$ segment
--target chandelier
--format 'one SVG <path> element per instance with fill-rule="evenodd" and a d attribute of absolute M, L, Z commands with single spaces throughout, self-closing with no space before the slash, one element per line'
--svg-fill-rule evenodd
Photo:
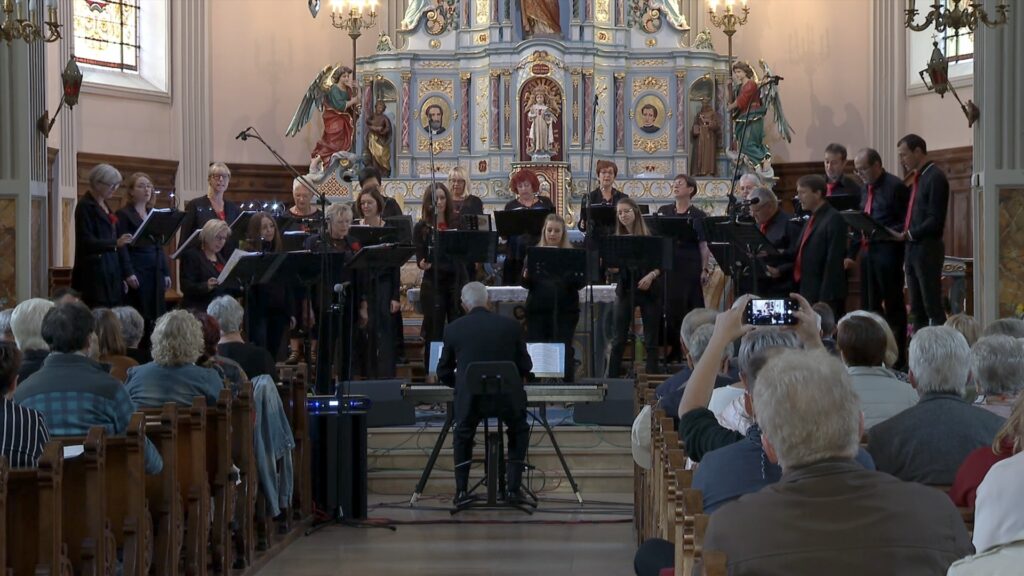
<path fill-rule="evenodd" d="M 997 16 L 992 20 L 982 6 L 981 1 L 952 0 L 952 7 L 948 7 L 947 3 L 940 0 L 934 0 L 930 10 L 922 23 L 918 24 L 913 23 L 920 12 L 915 8 L 916 0 L 910 0 L 910 7 L 905 10 L 906 16 L 905 28 L 915 31 L 922 31 L 927 29 L 934 23 L 936 32 L 943 33 L 950 32 L 957 35 L 963 28 L 973 33 L 980 23 L 991 28 L 1007 23 L 1008 4 L 1005 0 L 1001 0 L 996 8 Z"/>
<path fill-rule="evenodd" d="M 346 29 L 353 40 L 361 35 L 362 30 L 372 27 L 375 23 L 377 15 L 377 0 L 331 0 L 331 18 L 332 24 L 335 28 Z"/>
<path fill-rule="evenodd" d="M 45 27 L 39 25 L 39 12 L 36 8 L 37 0 L 2 0 L 3 20 L 0 24 L 0 38 L 10 46 L 13 41 L 19 38 L 28 43 L 42 40 L 50 44 L 61 38 L 60 25 L 57 15 L 57 9 L 55 0 L 46 0 L 47 18 L 43 23 Z M 25 18 L 26 7 L 30 18 Z"/>

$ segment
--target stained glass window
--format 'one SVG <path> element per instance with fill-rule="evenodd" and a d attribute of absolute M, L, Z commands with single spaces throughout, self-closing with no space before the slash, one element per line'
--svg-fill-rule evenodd
<path fill-rule="evenodd" d="M 75 53 L 77 62 L 124 71 L 138 72 L 140 47 L 138 35 L 139 27 L 139 0 L 74 0 L 74 21 Z"/>

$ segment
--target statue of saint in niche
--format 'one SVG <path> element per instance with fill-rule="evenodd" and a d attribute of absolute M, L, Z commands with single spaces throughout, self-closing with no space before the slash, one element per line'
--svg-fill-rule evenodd
<path fill-rule="evenodd" d="M 391 146 L 393 130 L 391 121 L 385 113 L 386 105 L 384 101 L 377 101 L 374 106 L 374 113 L 367 118 L 366 151 L 366 164 L 376 168 L 383 177 L 390 177 L 392 172 L 391 163 Z"/>
<path fill-rule="evenodd" d="M 522 22 L 523 38 L 530 38 L 536 36 L 561 36 L 562 32 L 560 16 L 559 0 L 522 0 L 520 10 Z"/>
<path fill-rule="evenodd" d="M 549 159 L 554 151 L 554 131 L 553 124 L 555 120 L 555 114 L 548 105 L 547 91 L 541 86 L 532 94 L 532 101 L 527 104 L 527 119 L 529 123 L 529 129 L 527 147 L 527 151 L 536 161 L 541 156 L 545 156 Z"/>
<path fill-rule="evenodd" d="M 711 106 L 709 100 L 705 98 L 702 102 L 702 107 L 694 119 L 691 131 L 694 143 L 693 151 L 693 164 L 690 171 L 693 176 L 716 176 L 716 159 L 719 139 L 721 134 L 722 124 L 720 116 Z"/>

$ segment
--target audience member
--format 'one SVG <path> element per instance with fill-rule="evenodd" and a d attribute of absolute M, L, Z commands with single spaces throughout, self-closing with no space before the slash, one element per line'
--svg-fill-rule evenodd
<path fill-rule="evenodd" d="M 93 312 L 96 323 L 96 330 L 98 341 L 98 361 L 111 366 L 110 373 L 121 382 L 126 381 L 128 369 L 140 365 L 135 360 L 126 355 L 127 349 L 122 335 L 120 322 L 117 316 L 112 310 L 105 308 L 96 308 Z"/>
<path fill-rule="evenodd" d="M 82 302 L 82 296 L 80 292 L 70 287 L 61 287 L 54 291 L 51 297 L 51 301 L 56 305 L 67 303 Z"/>
<path fill-rule="evenodd" d="M 969 536 L 957 510 L 940 492 L 869 470 L 853 461 L 863 429 L 857 398 L 844 367 L 838 360 L 819 352 L 789 350 L 770 360 L 758 375 L 752 402 L 763 434 L 761 440 L 769 461 L 779 463 L 783 472 L 781 481 L 726 505 L 713 514 L 704 540 L 704 549 L 722 551 L 728 559 L 729 573 L 734 576 L 777 574 L 812 574 L 826 571 L 832 576 L 874 574 L 882 567 L 887 574 L 938 574 L 971 550 Z"/>
<path fill-rule="evenodd" d="M 741 338 L 737 360 L 739 368 L 739 381 L 724 387 L 717 388 L 713 391 L 708 407 L 715 415 L 719 423 L 726 428 L 745 434 L 752 423 L 750 412 L 743 399 L 749 395 L 748 386 L 753 377 L 750 371 L 750 362 L 755 355 L 762 351 L 773 348 L 800 348 L 800 341 L 794 333 L 776 328 L 758 328 Z"/>
<path fill-rule="evenodd" d="M 686 448 L 687 457 L 699 463 L 705 454 L 742 440 L 743 433 L 723 427 L 707 407 L 713 392 L 714 374 L 717 368 L 713 359 L 736 340 L 755 330 L 754 326 L 742 324 L 747 302 L 752 298 L 749 294 L 737 299 L 731 309 L 717 315 L 714 333 L 702 358 L 697 364 L 685 387 L 678 411 L 680 419 L 678 427 L 679 436 Z M 806 349 L 823 349 L 818 326 L 818 317 L 807 300 L 798 294 L 792 294 L 801 307 L 793 314 L 797 318 L 796 333 Z"/>
<path fill-rule="evenodd" d="M 909 347 L 910 378 L 921 397 L 918 404 L 875 426 L 869 433 L 868 448 L 879 470 L 889 473 L 903 480 L 935 485 L 950 485 L 954 481 L 957 469 L 971 451 L 979 447 L 989 445 L 1005 419 L 983 410 L 979 410 L 962 399 L 970 371 L 970 350 L 964 337 L 953 329 L 945 326 L 922 327 L 914 336 Z"/>
<path fill-rule="evenodd" d="M 42 321 L 41 336 L 49 346 L 50 352 L 39 371 L 20 383 L 14 394 L 15 402 L 38 411 L 43 415 L 50 433 L 55 436 L 84 436 L 92 426 L 103 426 L 108 434 L 115 435 L 124 434 L 135 407 L 124 386 L 88 356 L 95 345 L 95 322 L 88 308 L 80 303 L 66 303 L 57 305 L 47 312 Z M 146 439 L 145 466 L 147 474 L 157 474 L 162 470 L 163 462 L 155 447 Z"/>
<path fill-rule="evenodd" d="M 114 307 L 112 310 L 121 322 L 122 334 L 125 342 L 126 350 L 126 355 L 132 358 L 139 364 L 144 364 L 152 360 L 148 350 L 140 348 L 141 342 L 145 334 L 145 325 L 143 317 L 136 309 L 129 306 Z"/>
<path fill-rule="evenodd" d="M 216 318 L 202 311 L 192 311 L 193 316 L 201 323 L 203 338 L 203 353 L 196 361 L 196 365 L 216 371 L 226 385 L 231 389 L 234 396 L 238 395 L 242 383 L 249 380 L 247 374 L 238 362 L 229 358 L 217 354 L 217 347 L 221 334 L 220 326 Z"/>
<path fill-rule="evenodd" d="M 984 330 L 981 336 L 1001 335 L 1005 335 L 1017 338 L 1024 338 L 1024 320 L 1016 318 L 1003 318 L 990 323 Z"/>
<path fill-rule="evenodd" d="M 812 305 L 812 309 L 817 313 L 820 319 L 820 333 L 823 344 L 830 353 L 835 353 L 836 349 L 836 344 L 835 340 L 837 327 L 835 314 L 830 306 L 824 302 L 819 302 Z"/>
<path fill-rule="evenodd" d="M 204 396 L 209 404 L 215 404 L 224 382 L 215 371 L 195 365 L 195 361 L 203 354 L 203 339 L 201 323 L 186 310 L 176 310 L 165 314 L 157 320 L 152 336 L 152 351 L 153 361 L 129 370 L 125 388 L 135 403 L 142 407 L 159 407 L 168 402 L 173 402 L 185 406 L 190 406 L 195 396 Z"/>
<path fill-rule="evenodd" d="M 993 466 L 978 490 L 973 539 L 976 554 L 954 563 L 946 576 L 995 576 L 1019 574 L 1024 560 L 1024 516 L 1020 502 L 1024 501 L 1024 454 L 1018 454 Z"/>
<path fill-rule="evenodd" d="M 5 456 L 11 468 L 26 468 L 35 466 L 44 446 L 49 440 L 49 435 L 42 415 L 37 411 L 14 403 L 10 398 L 15 390 L 21 354 L 13 342 L 1 341 L 0 346 L 0 391 L 3 395 L 0 411 L 0 455 Z"/>
<path fill-rule="evenodd" d="M 689 377 L 696 362 L 690 354 L 691 340 L 696 329 L 705 324 L 713 324 L 717 311 L 707 308 L 695 308 L 685 315 L 680 326 L 680 341 L 686 364 L 682 369 L 671 376 L 656 388 L 656 397 L 660 399 L 668 395 L 674 390 L 681 389 Z"/>
<path fill-rule="evenodd" d="M 982 329 L 980 323 L 972 316 L 964 313 L 960 313 L 949 317 L 944 325 L 953 328 L 962 334 L 967 341 L 968 345 L 973 347 L 976 341 L 980 338 Z"/>
<path fill-rule="evenodd" d="M 854 310 L 843 317 L 864 317 L 872 319 L 882 328 L 885 335 L 885 347 L 884 366 L 888 368 L 899 381 L 910 382 L 907 373 L 896 368 L 896 364 L 900 356 L 900 351 L 896 340 L 892 330 L 887 321 L 880 315 L 871 311 L 861 310 Z"/>
<path fill-rule="evenodd" d="M 885 341 L 884 328 L 877 322 L 865 316 L 847 314 L 839 323 L 837 343 L 840 357 L 846 365 L 854 390 L 858 395 L 865 422 L 865 429 L 869 429 L 881 422 L 917 404 L 919 396 L 912 386 L 895 378 L 890 370 L 884 367 Z"/>
<path fill-rule="evenodd" d="M 11 326 L 15 341 L 22 354 L 18 378 L 19 383 L 23 382 L 42 367 L 44 361 L 50 352 L 49 346 L 43 338 L 41 334 L 43 319 L 47 312 L 54 307 L 54 302 L 36 297 L 24 301 L 15 307 L 11 320 Z"/>
<path fill-rule="evenodd" d="M 950 491 L 950 497 L 957 506 L 974 508 L 978 488 L 988 472 L 995 464 L 1024 450 L 1024 395 L 1018 400 L 1004 425 L 995 436 L 991 446 L 980 447 L 970 453 L 960 466 Z"/>
<path fill-rule="evenodd" d="M 222 296 L 213 300 L 207 308 L 207 313 L 218 321 L 220 328 L 220 335 L 216 350 L 219 355 L 236 361 L 243 369 L 246 375 L 251 379 L 263 374 L 267 374 L 276 381 L 276 366 L 273 358 L 266 349 L 244 341 L 241 335 L 241 326 L 244 315 L 243 307 L 237 300 L 229 296 Z"/>
<path fill-rule="evenodd" d="M 1024 387 L 1024 347 L 1018 339 L 1009 336 L 993 335 L 980 338 L 971 349 L 971 368 L 974 382 L 979 396 L 975 404 L 1003 418 L 1009 417 L 1013 406 Z"/>
<path fill-rule="evenodd" d="M 695 366 L 705 354 L 714 330 L 714 324 L 705 324 L 697 328 L 690 337 L 686 352 L 688 366 Z M 670 415 L 676 416 L 686 383 L 686 379 L 676 378 L 674 374 L 675 381 L 673 387 L 668 390 L 666 396 L 659 398 L 659 405 Z M 716 373 L 715 384 L 716 389 L 732 384 L 736 381 L 725 374 L 728 368 L 728 350 L 721 350 L 716 357 L 718 369 Z"/>
<path fill-rule="evenodd" d="M 13 308 L 7 308 L 9 309 L 0 310 L 0 342 L 14 342 L 14 337 L 13 332 L 11 329 L 11 317 L 13 313 Z"/>

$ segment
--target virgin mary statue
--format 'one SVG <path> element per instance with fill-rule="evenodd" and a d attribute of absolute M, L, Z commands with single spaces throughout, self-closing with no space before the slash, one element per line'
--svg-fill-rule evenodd
<path fill-rule="evenodd" d="M 521 11 L 522 25 L 524 38 L 529 38 L 535 35 L 562 35 L 560 17 L 559 0 L 521 0 Z"/>

